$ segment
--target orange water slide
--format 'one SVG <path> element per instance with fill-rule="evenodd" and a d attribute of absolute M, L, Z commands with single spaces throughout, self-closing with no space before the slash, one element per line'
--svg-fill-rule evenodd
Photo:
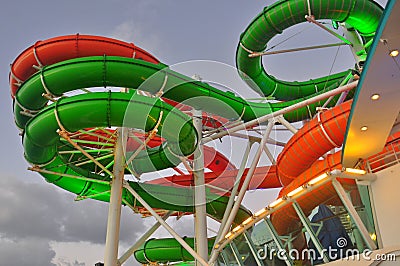
<path fill-rule="evenodd" d="M 336 107 L 321 113 L 302 128 L 292 137 L 278 157 L 277 162 L 278 175 L 282 183 L 285 185 L 279 194 L 279 197 L 286 195 L 291 191 L 306 183 L 315 177 L 335 169 L 342 169 L 341 160 L 341 150 L 333 154 L 328 154 L 325 159 L 318 160 L 322 156 L 334 148 L 342 145 L 352 101 L 348 101 Z M 326 184 L 312 191 L 312 192 L 297 199 L 297 201 L 306 215 L 309 215 L 316 206 L 322 204 L 343 205 L 331 183 Z M 298 229 L 300 225 L 299 218 L 292 206 L 287 206 L 273 213 L 271 220 L 278 233 L 282 235 L 292 231 Z M 338 179 L 347 191 L 351 191 L 353 204 L 360 204 L 355 181 L 351 179 Z M 400 132 L 398 132 L 388 138 L 386 147 L 380 154 L 385 153 L 391 143 L 400 139 Z"/>

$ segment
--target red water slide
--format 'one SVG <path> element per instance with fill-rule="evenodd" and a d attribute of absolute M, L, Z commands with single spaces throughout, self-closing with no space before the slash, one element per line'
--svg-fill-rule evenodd
<path fill-rule="evenodd" d="M 132 43 L 128 43 L 110 38 L 98 36 L 84 35 L 76 34 L 56 37 L 43 41 L 39 41 L 22 52 L 15 60 L 12 64 L 10 74 L 11 93 L 13 98 L 20 84 L 40 69 L 41 67 L 74 58 L 90 56 L 97 56 L 102 55 L 126 57 L 139 59 L 156 64 L 160 63 L 155 57 L 146 51 Z"/>

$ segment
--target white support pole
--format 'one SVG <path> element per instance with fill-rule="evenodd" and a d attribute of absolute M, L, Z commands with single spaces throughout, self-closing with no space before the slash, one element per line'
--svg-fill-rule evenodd
<path fill-rule="evenodd" d="M 255 170 L 256 166 L 257 166 L 267 140 L 271 132 L 275 122 L 274 117 L 268 121 L 268 125 L 260 143 L 251 165 L 249 169 L 245 179 L 239 192 L 236 200 L 231 212 L 223 229 L 219 240 L 218 238 L 216 242 L 217 244 L 228 231 L 241 205 L 243 199 L 248 187 Z M 218 252 L 215 252 L 209 261 L 210 264 L 214 263 L 218 256 Z"/>
<path fill-rule="evenodd" d="M 284 115 L 281 115 L 277 117 L 278 122 L 282 124 L 284 126 L 294 134 L 296 134 L 298 130 L 299 129 L 297 129 L 282 116 Z"/>
<path fill-rule="evenodd" d="M 195 236 L 196 250 L 200 257 L 207 261 L 208 259 L 208 251 L 207 228 L 206 197 L 204 171 L 204 157 L 202 139 L 202 111 L 193 109 L 193 122 L 198 134 L 198 144 L 196 149 L 194 153 L 193 168 L 193 175 L 195 188 L 194 189 L 194 201 L 195 211 L 194 215 L 195 225 Z M 200 265 L 198 261 L 196 261 L 196 265 Z"/>
<path fill-rule="evenodd" d="M 377 249 L 375 242 L 370 237 L 369 233 L 350 200 L 341 184 L 335 179 L 334 180 L 333 178 L 332 183 L 342 202 L 349 214 L 356 226 L 360 232 L 363 239 L 367 245 L 370 250 L 374 250 Z"/>
<path fill-rule="evenodd" d="M 221 238 L 222 233 L 232 209 L 235 199 L 241 180 L 243 173 L 244 173 L 249 154 L 253 143 L 252 141 L 249 141 L 246 147 L 246 149 L 243 155 L 242 161 L 236 177 L 234 185 L 232 189 L 230 197 L 224 213 L 223 217 L 221 221 L 220 227 L 217 234 L 215 243 L 219 243 L 218 242 Z M 212 252 L 211 257 L 215 251 L 215 248 Z"/>
<path fill-rule="evenodd" d="M 124 152 L 124 148 L 127 142 L 127 128 L 119 128 L 117 134 L 117 138 L 115 146 L 115 153 L 113 173 L 113 177 L 111 183 L 111 190 L 107 226 L 106 240 L 105 253 L 105 266 L 118 266 L 118 249 L 120 228 L 120 224 L 123 183 L 124 179 L 125 161 Z"/>
<path fill-rule="evenodd" d="M 124 188 L 126 188 L 135 198 L 143 207 L 147 209 L 150 213 L 177 241 L 181 244 L 183 248 L 187 250 L 189 254 L 190 254 L 204 266 L 208 266 L 209 264 L 201 257 L 186 243 L 184 239 L 180 237 L 178 233 L 177 233 L 161 218 L 146 201 L 131 187 L 127 181 L 124 181 Z"/>
<path fill-rule="evenodd" d="M 267 156 L 270 161 L 272 165 L 276 165 L 276 161 L 272 154 L 266 145 L 263 148 L 263 150 Z"/>
<path fill-rule="evenodd" d="M 140 246 L 144 244 L 147 239 L 162 225 L 158 222 L 156 222 L 146 233 L 142 235 L 142 237 L 121 256 L 118 260 L 119 265 L 121 265 L 127 261 Z M 162 219 L 165 221 L 172 213 L 175 213 L 172 211 L 170 211 L 163 215 Z"/>
<path fill-rule="evenodd" d="M 235 132 L 241 130 L 257 125 L 267 121 L 272 118 L 295 110 L 300 108 L 325 99 L 330 97 L 341 93 L 341 92 L 350 90 L 356 87 L 358 83 L 358 80 L 348 84 L 318 95 L 300 102 L 271 113 L 265 115 L 261 117 L 233 127 L 205 138 L 203 138 L 203 144 L 213 140 L 222 138 L 222 137 Z"/>

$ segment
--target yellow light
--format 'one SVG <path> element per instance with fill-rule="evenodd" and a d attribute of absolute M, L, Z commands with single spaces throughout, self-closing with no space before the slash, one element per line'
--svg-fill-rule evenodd
<path fill-rule="evenodd" d="M 399 54 L 399 50 L 395 49 L 393 51 L 392 49 L 389 53 L 390 56 L 393 57 L 397 57 Z"/>
<path fill-rule="evenodd" d="M 368 129 L 368 127 L 367 126 L 363 126 L 359 129 L 362 131 L 367 131 Z"/>
<path fill-rule="evenodd" d="M 361 169 L 347 168 L 345 168 L 345 171 L 349 173 L 358 174 L 362 175 L 366 174 L 366 171 Z"/>
<path fill-rule="evenodd" d="M 380 95 L 378 94 L 373 94 L 372 96 L 371 94 L 371 99 L 374 100 L 378 100 L 380 97 Z"/>
<path fill-rule="evenodd" d="M 376 241 L 377 237 L 375 233 L 371 233 L 373 234 L 370 234 L 371 239 L 374 241 Z"/>
<path fill-rule="evenodd" d="M 218 244 L 217 243 L 214 247 L 214 249 L 218 249 L 220 245 Z"/>
<path fill-rule="evenodd" d="M 278 205 L 284 201 L 282 200 L 284 199 L 280 198 L 269 204 L 269 207 L 272 208 L 276 207 Z"/>
<path fill-rule="evenodd" d="M 268 211 L 266 210 L 268 209 L 264 208 L 258 211 L 254 214 L 256 217 L 260 216 Z"/>
<path fill-rule="evenodd" d="M 297 188 L 287 194 L 287 196 L 292 197 L 305 189 L 303 188 L 305 187 L 301 186 Z"/>
<path fill-rule="evenodd" d="M 319 182 L 328 177 L 329 176 L 325 173 L 309 181 L 309 184 L 312 185 L 313 185 Z"/>
<path fill-rule="evenodd" d="M 250 217 L 248 218 L 244 221 L 242 223 L 243 227 L 244 226 L 250 223 L 253 219 L 254 218 Z"/>
<path fill-rule="evenodd" d="M 242 229 L 242 227 L 240 225 L 236 227 L 231 231 L 235 233 L 238 231 Z"/>
<path fill-rule="evenodd" d="M 225 237 L 226 239 L 230 238 L 233 234 L 230 232 L 229 233 L 225 235 Z"/>

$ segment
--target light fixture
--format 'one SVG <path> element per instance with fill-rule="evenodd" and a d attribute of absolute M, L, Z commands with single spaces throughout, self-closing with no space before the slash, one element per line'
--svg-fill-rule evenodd
<path fill-rule="evenodd" d="M 367 131 L 368 129 L 368 127 L 367 126 L 363 126 L 359 129 L 362 131 Z"/>
<path fill-rule="evenodd" d="M 270 208 L 273 208 L 277 206 L 278 205 L 284 201 L 282 200 L 284 199 L 280 198 L 276 200 L 267 206 Z"/>
<path fill-rule="evenodd" d="M 399 50 L 397 49 L 392 49 L 394 50 L 390 50 L 389 55 L 392 57 L 397 57 L 399 54 Z"/>
<path fill-rule="evenodd" d="M 381 97 L 380 96 L 379 94 L 374 94 L 372 95 L 371 96 L 371 100 L 377 100 Z"/>
<path fill-rule="evenodd" d="M 374 233 L 370 234 L 371 239 L 374 241 L 376 241 L 377 237 L 378 236 Z"/>
<path fill-rule="evenodd" d="M 239 225 L 233 229 L 232 232 L 236 233 L 238 231 L 242 229 L 243 228 Z"/>
<path fill-rule="evenodd" d="M 266 210 L 268 209 L 264 208 L 260 210 L 255 213 L 254 216 L 259 217 L 257 216 L 261 216 L 261 215 L 266 213 L 268 211 Z"/>
<path fill-rule="evenodd" d="M 347 168 L 345 168 L 345 171 L 349 173 L 358 174 L 362 175 L 366 174 L 366 171 L 361 169 Z"/>
<path fill-rule="evenodd" d="M 254 218 L 250 217 L 248 218 L 244 221 L 242 223 L 243 227 L 244 226 L 250 223 L 253 219 Z"/>
<path fill-rule="evenodd" d="M 310 185 L 313 185 L 319 182 L 328 177 L 327 173 L 323 173 L 325 174 L 322 174 L 319 176 L 313 179 L 308 182 Z"/>
<path fill-rule="evenodd" d="M 225 239 L 226 239 L 230 238 L 233 234 L 230 232 L 225 235 Z"/>
<path fill-rule="evenodd" d="M 301 186 L 297 188 L 288 193 L 287 196 L 292 197 L 305 189 L 303 188 L 305 187 Z"/>

